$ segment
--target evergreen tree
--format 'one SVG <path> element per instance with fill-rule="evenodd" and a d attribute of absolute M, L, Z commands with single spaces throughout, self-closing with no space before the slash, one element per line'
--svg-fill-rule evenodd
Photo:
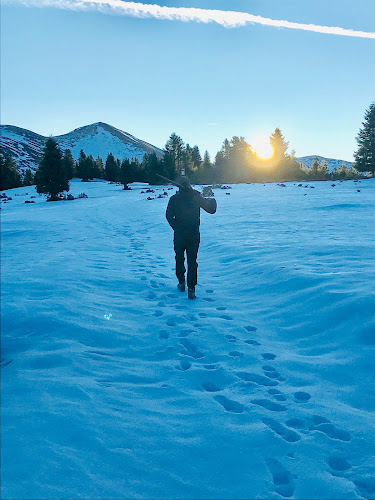
<path fill-rule="evenodd" d="M 130 163 L 131 181 L 132 182 L 137 182 L 142 181 L 141 169 L 141 165 L 138 159 L 139 158 L 133 158 Z"/>
<path fill-rule="evenodd" d="M 31 169 L 27 168 L 25 172 L 23 178 L 23 185 L 25 186 L 29 186 L 33 185 L 34 181 L 34 176 L 31 170 Z"/>
<path fill-rule="evenodd" d="M 193 165 L 198 168 L 200 167 L 202 163 L 202 158 L 199 149 L 197 145 L 195 145 L 192 150 L 191 153 L 191 157 Z"/>
<path fill-rule="evenodd" d="M 101 157 L 99 155 L 95 161 L 95 177 L 102 179 L 104 178 L 104 173 L 105 173 L 103 161 Z"/>
<path fill-rule="evenodd" d="M 112 153 L 109 153 L 106 160 L 105 167 L 105 179 L 109 181 L 117 182 L 120 178 L 120 169 L 118 163 L 114 157 Z"/>
<path fill-rule="evenodd" d="M 132 182 L 133 182 L 133 178 L 131 170 L 130 159 L 126 158 L 122 161 L 120 169 L 121 175 L 121 182 L 124 186 L 124 190 L 128 188 L 128 184 Z"/>
<path fill-rule="evenodd" d="M 309 173 L 309 178 L 312 180 L 317 180 L 318 176 L 319 162 L 319 160 L 316 156 L 310 168 Z"/>
<path fill-rule="evenodd" d="M 75 162 L 72 153 L 70 149 L 66 149 L 64 152 L 63 157 L 63 161 L 68 180 L 74 179 L 73 178 L 75 174 Z"/>
<path fill-rule="evenodd" d="M 355 168 L 359 171 L 364 172 L 368 171 L 375 175 L 375 102 L 370 105 L 368 110 L 366 111 L 363 123 L 362 122 L 363 127 L 360 131 L 357 137 L 357 142 L 359 146 L 358 151 L 354 154 L 355 160 Z"/>
<path fill-rule="evenodd" d="M 87 157 L 84 151 L 81 148 L 80 153 L 76 167 L 76 171 L 77 177 L 82 179 L 83 180 L 88 180 L 88 172 L 86 172 L 87 165 L 86 160 Z"/>
<path fill-rule="evenodd" d="M 317 180 L 327 180 L 329 177 L 329 171 L 327 162 L 324 159 L 321 164 L 319 166 L 317 172 Z"/>
<path fill-rule="evenodd" d="M 96 175 L 96 164 L 95 160 L 92 155 L 89 155 L 86 159 L 86 169 L 89 181 L 94 179 Z"/>
<path fill-rule="evenodd" d="M 204 157 L 201 165 L 202 179 L 202 183 L 207 184 L 213 184 L 214 182 L 214 171 L 213 166 L 211 162 L 210 156 L 207 150 L 206 150 L 204 154 Z"/>
<path fill-rule="evenodd" d="M 69 191 L 69 182 L 62 158 L 62 153 L 56 140 L 52 137 L 50 137 L 46 141 L 39 166 L 35 175 L 36 188 L 38 193 L 43 193 L 48 195 L 48 201 L 54 201 L 58 200 L 58 195 L 64 191 Z"/>
<path fill-rule="evenodd" d="M 344 180 L 348 178 L 348 171 L 344 162 L 338 170 L 337 173 L 337 178 L 341 180 Z"/>
<path fill-rule="evenodd" d="M 9 155 L 7 155 L 4 160 L 0 155 L 1 160 L 0 165 L 1 170 L 0 183 L 0 189 L 3 190 L 19 187 L 22 185 L 21 178 L 16 165 L 13 158 Z"/>
<path fill-rule="evenodd" d="M 289 143 L 285 141 L 285 139 L 279 128 L 276 128 L 274 132 L 270 137 L 270 143 L 272 147 L 274 152 L 273 157 L 276 162 L 281 162 L 286 159 L 287 155 L 287 151 Z"/>
<path fill-rule="evenodd" d="M 186 167 L 185 166 L 186 158 L 186 151 L 183 140 L 176 133 L 172 133 L 165 146 L 164 151 L 164 156 L 163 160 L 164 164 L 164 168 L 168 178 L 173 180 L 176 176 L 181 174 L 182 168 Z"/>
<path fill-rule="evenodd" d="M 143 157 L 142 166 L 144 173 L 144 180 L 150 184 L 153 185 L 161 184 L 165 184 L 165 181 L 160 178 L 157 174 L 164 176 L 166 176 L 166 172 L 164 170 L 164 165 L 163 161 L 158 159 L 155 153 L 147 154 Z"/>

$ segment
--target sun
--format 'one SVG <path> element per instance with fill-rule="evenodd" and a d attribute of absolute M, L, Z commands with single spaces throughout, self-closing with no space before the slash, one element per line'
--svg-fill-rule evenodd
<path fill-rule="evenodd" d="M 273 156 L 274 152 L 273 147 L 271 146 L 269 137 L 265 134 L 258 134 L 252 141 L 252 148 L 255 153 L 259 158 L 264 159 L 264 160 L 269 159 Z"/>

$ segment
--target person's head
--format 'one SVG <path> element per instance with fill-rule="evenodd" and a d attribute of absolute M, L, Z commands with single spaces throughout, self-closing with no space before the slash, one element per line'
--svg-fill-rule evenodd
<path fill-rule="evenodd" d="M 191 185 L 189 180 L 187 176 L 180 176 L 178 180 L 178 184 L 180 185 L 180 189 L 187 191 L 191 189 Z"/>

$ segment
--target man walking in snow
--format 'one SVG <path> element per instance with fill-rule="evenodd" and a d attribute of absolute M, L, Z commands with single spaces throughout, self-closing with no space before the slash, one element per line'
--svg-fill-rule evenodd
<path fill-rule="evenodd" d="M 196 299 L 195 288 L 197 281 L 197 257 L 200 240 L 200 234 L 199 230 L 200 222 L 200 208 L 202 208 L 207 212 L 213 214 L 216 212 L 217 204 L 214 198 L 209 199 L 205 198 L 197 191 L 191 188 L 189 179 L 185 176 L 181 176 L 178 183 L 180 188 L 178 192 L 170 198 L 166 212 L 166 217 L 170 225 L 174 231 L 174 245 L 176 264 L 176 275 L 179 282 L 177 286 L 181 292 L 185 292 L 185 252 L 186 250 L 188 273 L 187 272 L 188 299 Z"/>

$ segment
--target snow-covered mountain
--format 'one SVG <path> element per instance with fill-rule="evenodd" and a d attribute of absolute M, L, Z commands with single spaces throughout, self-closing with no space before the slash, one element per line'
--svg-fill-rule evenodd
<path fill-rule="evenodd" d="M 87 155 L 100 156 L 105 162 L 106 156 L 110 153 L 121 160 L 125 158 L 136 158 L 141 161 L 143 157 L 146 153 L 155 153 L 158 157 L 162 157 L 162 150 L 123 131 L 102 122 L 92 124 L 78 128 L 66 134 L 55 137 L 62 149 L 70 149 L 75 159 L 78 159 L 81 148 Z M 40 154 L 45 142 L 46 137 L 25 129 L 8 125 L 2 125 L 0 131 L 0 139 L 1 151 L 3 155 L 10 154 L 13 156 L 20 171 L 23 171 L 28 168 L 35 171 L 39 161 Z"/>
<path fill-rule="evenodd" d="M 323 160 L 325 160 L 328 166 L 328 168 L 330 172 L 335 168 L 340 168 L 344 162 L 346 166 L 349 170 L 351 167 L 353 162 L 351 162 L 343 160 L 328 158 L 323 157 L 318 155 L 309 155 L 311 156 L 297 157 L 296 159 L 297 161 L 302 162 L 305 167 L 311 167 L 312 163 L 314 162 L 315 158 L 318 158 L 320 164 Z"/>

